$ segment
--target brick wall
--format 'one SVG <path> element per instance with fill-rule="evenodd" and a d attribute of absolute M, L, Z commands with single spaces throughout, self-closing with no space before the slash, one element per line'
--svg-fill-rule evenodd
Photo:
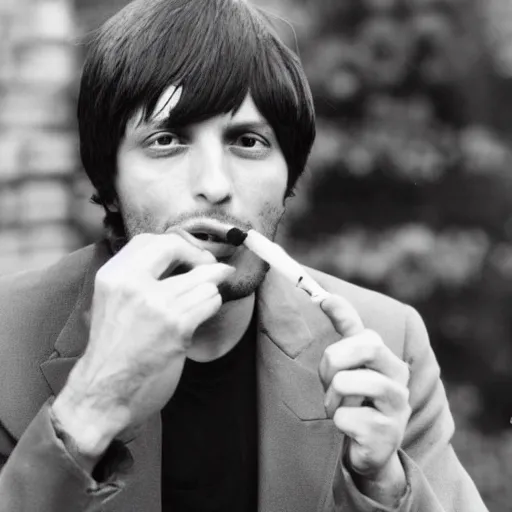
<path fill-rule="evenodd" d="M 68 0 L 2 0 L 0 7 L 0 32 L 2 43 L 0 47 L 0 274 L 46 265 L 84 244 L 93 225 L 97 225 L 95 214 L 86 205 L 88 191 L 78 170 L 78 145 L 75 122 L 75 95 L 79 64 L 76 41 L 77 33 L 72 3 Z"/>

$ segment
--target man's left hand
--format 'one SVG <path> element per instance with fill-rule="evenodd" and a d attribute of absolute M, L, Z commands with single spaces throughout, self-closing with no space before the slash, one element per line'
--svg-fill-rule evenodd
<path fill-rule="evenodd" d="M 326 348 L 319 366 L 319 374 L 326 393 L 325 404 L 327 415 L 333 419 L 336 427 L 350 438 L 345 455 L 350 471 L 358 476 L 359 482 L 369 481 L 381 490 L 388 484 L 395 489 L 389 491 L 396 497 L 397 485 L 404 491 L 405 479 L 397 453 L 402 442 L 411 410 L 408 402 L 409 394 L 407 386 L 409 378 L 409 369 L 407 364 L 396 356 L 384 343 L 381 337 L 374 331 L 365 328 L 358 314 L 351 304 L 340 296 L 330 294 L 321 302 L 321 308 L 329 318 L 342 339 Z"/>

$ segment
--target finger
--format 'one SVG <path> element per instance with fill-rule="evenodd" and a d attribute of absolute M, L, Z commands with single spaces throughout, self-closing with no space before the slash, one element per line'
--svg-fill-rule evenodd
<path fill-rule="evenodd" d="M 386 414 L 392 414 L 405 408 L 408 403 L 409 393 L 407 388 L 387 377 L 375 371 L 366 369 L 339 371 L 334 377 L 326 393 L 324 403 L 328 417 L 332 417 L 338 407 L 343 404 L 343 400 L 347 397 L 364 397 L 371 400 L 376 409 Z"/>
<path fill-rule="evenodd" d="M 183 314 L 187 314 L 188 311 L 194 309 L 196 305 L 213 298 L 217 295 L 220 295 L 216 284 L 209 282 L 203 282 L 179 295 L 178 297 L 169 302 L 170 306 L 174 309 L 178 309 Z"/>
<path fill-rule="evenodd" d="M 364 329 L 363 323 L 358 313 L 349 301 L 338 295 L 332 294 L 328 294 L 326 298 L 319 304 L 321 308 L 331 321 L 336 331 L 343 337 L 354 336 Z"/>
<path fill-rule="evenodd" d="M 327 347 L 322 356 L 319 366 L 319 374 L 325 389 L 329 386 L 334 375 L 339 371 L 363 367 L 375 370 L 395 380 L 403 385 L 407 385 L 409 378 L 409 368 L 407 364 L 396 356 L 377 333 L 373 330 L 365 329 L 361 333 L 332 344 Z"/>
<path fill-rule="evenodd" d="M 187 341 L 191 337 L 199 325 L 216 313 L 222 304 L 222 299 L 216 285 L 211 282 L 203 282 L 182 294 L 177 297 L 166 297 L 160 293 L 159 298 L 159 302 L 165 309 L 167 318 L 175 333 L 182 335 Z"/>
<path fill-rule="evenodd" d="M 185 318 L 185 327 L 191 335 L 200 325 L 215 315 L 219 310 L 222 305 L 222 299 L 219 293 L 217 293 L 209 298 L 189 304 Z"/>
<path fill-rule="evenodd" d="M 168 294 L 171 299 L 193 290 L 196 287 L 204 283 L 212 283 L 216 287 L 234 274 L 236 270 L 234 267 L 221 263 L 216 263 L 205 265 L 199 265 L 187 273 L 165 279 L 157 283 L 157 288 Z"/>
<path fill-rule="evenodd" d="M 342 407 L 337 410 L 333 419 L 335 426 L 355 443 L 343 443 L 347 451 L 344 456 L 350 467 L 362 475 L 379 469 L 400 446 L 403 436 L 403 429 L 394 418 L 385 415 L 374 409 L 368 408 L 348 408 Z"/>
<path fill-rule="evenodd" d="M 121 266 L 123 272 L 143 273 L 157 279 L 164 274 L 169 274 L 180 265 L 185 265 L 190 268 L 203 264 L 211 264 L 216 262 L 215 258 L 210 252 L 195 246 L 188 241 L 176 230 L 170 233 L 157 235 L 145 233 L 135 236 L 119 253 L 111 262 L 115 261 L 114 265 Z"/>
<path fill-rule="evenodd" d="M 383 414 L 374 408 L 366 407 L 355 408 L 351 407 L 339 407 L 336 411 L 333 417 L 333 421 L 338 429 L 359 444 L 365 444 L 371 437 L 372 432 L 377 430 L 376 425 L 387 422 Z"/>

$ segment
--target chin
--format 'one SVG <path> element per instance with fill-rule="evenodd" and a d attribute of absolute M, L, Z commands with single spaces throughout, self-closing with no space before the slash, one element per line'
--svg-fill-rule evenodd
<path fill-rule="evenodd" d="M 267 262 L 259 261 L 257 269 L 251 269 L 251 272 L 236 272 L 234 276 L 229 281 L 222 283 L 219 287 L 219 292 L 222 298 L 223 303 L 238 300 L 252 295 L 261 284 L 265 278 L 266 274 L 269 269 Z"/>

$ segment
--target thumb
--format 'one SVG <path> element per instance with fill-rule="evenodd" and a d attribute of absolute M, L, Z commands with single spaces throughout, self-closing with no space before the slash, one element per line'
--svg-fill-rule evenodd
<path fill-rule="evenodd" d="M 329 293 L 322 301 L 320 304 L 321 309 L 328 317 L 331 321 L 336 331 L 343 337 L 349 337 L 358 334 L 364 330 L 364 325 L 358 313 L 351 303 L 344 298 L 338 295 Z"/>

